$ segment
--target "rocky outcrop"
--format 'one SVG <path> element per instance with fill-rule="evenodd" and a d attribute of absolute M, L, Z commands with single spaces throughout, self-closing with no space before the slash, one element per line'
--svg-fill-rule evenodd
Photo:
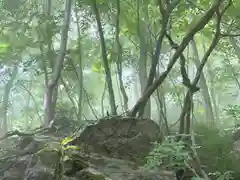
<path fill-rule="evenodd" d="M 73 141 L 73 144 L 83 147 L 86 152 L 93 152 L 110 157 L 118 158 L 135 162 L 140 163 L 149 152 L 152 148 L 152 142 L 159 141 L 161 140 L 161 132 L 158 125 L 154 121 L 147 119 L 137 119 L 126 117 L 115 117 L 107 119 L 100 119 L 98 123 L 88 126 L 82 131 L 80 136 Z"/>
<path fill-rule="evenodd" d="M 59 142 L 64 138 L 60 136 L 60 131 L 51 133 L 44 131 L 38 131 L 38 133 L 25 134 L 21 133 L 16 133 L 21 137 L 10 136 L 6 136 L 6 138 L 2 138 L 1 147 L 4 147 L 0 159 L 0 180 L 59 180 L 60 178 L 66 180 L 155 180 L 170 180 L 174 179 L 174 173 L 157 170 L 156 171 L 147 169 L 141 166 L 144 162 L 145 157 L 152 148 L 151 142 L 161 140 L 161 133 L 157 124 L 153 121 L 146 119 L 136 119 L 125 117 L 113 117 L 99 120 L 96 124 L 89 125 L 81 131 L 78 135 L 73 137 L 65 146 L 66 149 L 63 151 Z M 78 147 L 81 149 L 76 149 L 72 147 Z"/>

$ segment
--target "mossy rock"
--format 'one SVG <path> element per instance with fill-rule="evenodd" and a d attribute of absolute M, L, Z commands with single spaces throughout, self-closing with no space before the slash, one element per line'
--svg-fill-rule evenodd
<path fill-rule="evenodd" d="M 84 180 L 112 180 L 106 177 L 106 176 L 99 172 L 90 168 L 86 168 L 88 169 L 85 169 L 76 173 L 76 175 L 79 179 Z"/>

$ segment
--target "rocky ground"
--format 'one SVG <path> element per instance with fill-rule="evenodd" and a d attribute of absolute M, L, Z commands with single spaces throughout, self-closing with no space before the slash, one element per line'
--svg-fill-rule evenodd
<path fill-rule="evenodd" d="M 19 133 L 18 131 L 10 132 L 0 139 L 1 146 L 0 157 L 0 179 L 3 180 L 92 180 L 170 180 L 175 179 L 175 174 L 170 171 L 164 171 L 144 169 L 142 165 L 145 163 L 145 157 L 152 148 L 152 142 L 161 140 L 161 132 L 158 125 L 154 121 L 146 119 L 136 119 L 125 117 L 113 117 L 99 120 L 96 124 L 89 125 L 75 133 L 71 133 L 74 127 L 67 123 L 57 125 L 50 129 L 43 129 L 41 128 L 30 133 Z M 63 141 L 64 137 L 68 137 Z"/>

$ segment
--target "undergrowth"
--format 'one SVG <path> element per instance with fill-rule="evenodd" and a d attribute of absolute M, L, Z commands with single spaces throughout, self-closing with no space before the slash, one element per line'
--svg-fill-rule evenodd
<path fill-rule="evenodd" d="M 231 132 L 227 132 L 221 129 L 201 123 L 195 125 L 195 133 L 199 135 L 197 136 L 196 137 L 196 142 L 201 147 L 197 149 L 198 155 L 201 161 L 201 164 L 205 166 L 204 170 L 212 175 L 217 176 L 224 175 L 225 179 L 240 179 L 240 168 L 239 170 L 240 159 L 236 157 L 236 155 L 232 153 L 233 147 L 233 140 Z M 230 178 L 230 175 L 232 175 L 232 178 Z M 218 178 L 219 180 L 223 178 Z"/>
<path fill-rule="evenodd" d="M 194 133 L 197 134 L 195 138 L 197 146 L 196 150 L 204 170 L 208 175 L 211 179 L 215 180 L 240 180 L 240 167 L 239 169 L 240 159 L 235 156 L 237 155 L 232 153 L 233 147 L 233 141 L 232 134 L 216 127 L 211 126 L 201 123 L 194 125 Z M 190 155 L 190 151 L 186 150 L 181 142 L 176 142 L 170 137 L 160 144 L 154 143 L 155 147 L 152 151 L 147 158 L 147 162 L 146 166 L 151 168 L 155 167 L 166 168 L 166 165 L 171 168 L 175 168 L 179 166 L 184 167 L 184 161 L 187 161 L 191 159 Z"/>

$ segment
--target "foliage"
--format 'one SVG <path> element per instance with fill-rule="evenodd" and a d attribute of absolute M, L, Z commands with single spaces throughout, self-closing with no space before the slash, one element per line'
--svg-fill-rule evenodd
<path fill-rule="evenodd" d="M 225 108 L 224 109 L 224 110 L 228 116 L 229 116 L 234 119 L 237 124 L 238 122 L 238 121 L 240 118 L 240 105 L 229 105 Z"/>
<path fill-rule="evenodd" d="M 234 172 L 232 171 L 227 171 L 223 173 L 216 171 L 218 172 L 212 173 L 209 174 L 212 175 L 218 179 L 216 180 L 231 180 L 235 178 L 233 176 Z"/>
<path fill-rule="evenodd" d="M 59 53 L 60 36 L 63 18 L 64 1 L 52 0 L 51 8 L 41 1 L 28 1 L 0 0 L 1 13 L 0 30 L 0 96 L 8 95 L 6 102 L 1 108 L 0 115 L 7 121 L 8 129 L 31 129 L 43 123 L 43 108 L 44 95 L 48 83 L 47 79 L 51 77 L 56 58 Z M 73 12 L 65 60 L 60 82 L 58 82 L 58 93 L 56 105 L 56 117 L 63 126 L 72 129 L 83 123 L 83 119 L 91 120 L 97 119 L 107 111 L 109 111 L 109 96 L 107 92 L 106 80 L 98 31 L 92 1 L 78 0 L 72 8 Z M 116 42 L 117 1 L 103 0 L 95 0 L 100 13 L 108 60 L 113 81 L 113 87 L 119 114 L 124 113 L 120 84 L 116 64 L 120 62 L 122 66 L 122 79 L 128 98 L 128 107 L 133 106 L 143 92 L 139 78 L 141 73 L 139 69 L 142 49 L 146 50 L 145 67 L 148 74 L 154 55 L 159 35 L 162 29 L 164 15 L 159 10 L 155 0 L 147 1 L 143 0 L 137 1 L 128 0 L 120 1 L 119 30 L 119 39 L 122 50 L 117 49 Z M 240 118 L 240 106 L 235 104 L 239 103 L 239 94 L 240 84 L 238 80 L 240 75 L 238 71 L 240 62 L 239 49 L 239 13 L 240 1 L 235 0 L 222 19 L 221 26 L 221 33 L 225 34 L 232 33 L 232 37 L 224 36 L 214 50 L 202 74 L 205 78 L 206 86 L 204 90 L 201 80 L 199 84 L 201 91 L 194 95 L 194 106 L 193 113 L 195 121 L 213 121 L 218 128 L 220 123 L 227 127 L 234 120 L 237 124 Z M 203 163 L 208 166 L 208 172 L 214 172 L 216 176 L 228 176 L 231 171 L 238 175 L 237 165 L 239 161 L 231 155 L 232 143 L 231 135 L 225 133 L 219 129 L 197 123 L 196 130 L 199 135 L 196 142 L 202 147 L 197 150 Z M 178 119 L 182 109 L 186 89 L 182 84 L 180 66 L 177 62 L 156 94 L 150 98 L 151 110 L 151 117 L 166 117 L 167 123 L 172 124 Z M 180 1 L 169 17 L 168 32 L 176 43 L 180 44 L 183 38 L 209 8 L 211 2 L 203 0 L 201 1 Z M 169 137 L 161 144 L 154 143 L 155 148 L 149 155 L 147 159 L 147 166 L 152 167 L 158 166 L 163 167 L 168 166 L 172 167 L 184 166 L 184 161 L 190 158 L 188 150 L 186 151 L 182 142 L 175 142 Z M 199 59 L 203 57 L 212 40 L 215 29 L 215 20 L 211 20 L 204 28 L 192 38 L 196 43 Z M 161 46 L 155 78 L 166 69 L 174 51 L 165 37 Z M 193 79 L 196 69 L 194 60 L 197 56 L 190 43 L 182 53 L 187 59 L 186 64 L 189 80 Z M 205 97 L 206 91 L 209 95 L 210 103 L 213 107 L 214 120 L 207 117 L 207 109 Z M 9 78 L 17 65 L 18 73 L 12 87 L 5 93 Z M 145 48 L 140 47 L 144 38 L 145 42 Z M 159 118 L 154 118 L 159 124 L 163 124 Z M 174 3 L 179 1 L 170 1 Z"/>
<path fill-rule="evenodd" d="M 181 141 L 177 142 L 172 137 L 168 137 L 161 143 L 154 143 L 154 148 L 149 154 L 147 157 L 147 160 L 146 167 L 151 168 L 157 167 L 168 168 L 185 167 L 185 163 L 183 162 L 190 160 L 191 158 L 189 154 L 190 153 L 185 147 L 184 142 Z"/>
<path fill-rule="evenodd" d="M 52 14 L 50 17 L 46 16 L 42 3 L 35 1 L 18 2 L 19 6 L 3 1 L 1 5 L 3 10 L 0 23 L 3 28 L 0 35 L 0 53 L 1 61 L 4 65 L 11 66 L 17 63 L 24 68 L 24 73 L 31 77 L 27 82 L 22 82 L 29 89 L 28 82 L 40 85 L 30 89 L 32 94 L 37 100 L 35 104 L 30 96 L 29 100 L 30 107 L 22 109 L 18 102 L 17 94 L 10 99 L 13 103 L 9 110 L 11 113 L 10 118 L 22 117 L 21 123 L 27 118 L 34 123 L 26 123 L 30 128 L 39 121 L 39 117 L 35 117 L 36 109 L 40 110 L 39 114 L 42 118 L 42 100 L 44 88 L 44 62 L 48 66 L 47 73 L 51 73 L 49 66 L 50 62 L 59 51 L 59 34 L 61 30 L 63 1 L 53 1 L 51 10 Z M 104 89 L 104 69 L 102 64 L 101 53 L 94 15 L 91 7 L 93 3 L 86 1 L 77 1 L 77 5 L 72 8 L 77 11 L 73 19 L 70 32 L 68 51 L 62 74 L 64 80 L 71 90 L 69 94 L 74 100 L 74 104 L 68 99 L 66 93 L 61 89 L 62 96 L 59 96 L 58 101 L 61 104 L 67 104 L 71 112 L 73 106 L 76 106 L 76 102 L 79 95 L 79 78 L 75 76 L 80 63 L 80 58 L 82 58 L 84 87 L 91 96 L 90 102 L 85 96 L 83 106 L 84 112 L 83 116 L 89 118 L 93 118 L 91 109 L 96 110 L 95 114 L 102 114 L 99 111 L 101 104 L 101 95 Z M 122 1 L 120 4 L 121 8 L 120 21 L 120 40 L 122 47 L 123 81 L 127 82 L 126 78 L 127 68 L 131 69 L 133 78 L 138 69 L 140 48 L 139 50 L 139 37 L 137 31 L 137 8 L 134 1 Z M 214 83 L 209 83 L 214 90 L 215 96 L 221 96 L 222 91 L 232 91 L 233 80 L 231 74 L 231 67 L 227 67 L 224 63 L 225 56 L 230 54 L 225 53 L 226 49 L 231 53 L 231 63 L 237 64 L 234 52 L 228 40 L 224 39 L 212 56 L 211 66 L 213 67 L 212 71 L 216 72 L 212 78 Z M 191 25 L 191 20 L 195 21 L 209 6 L 209 2 L 205 1 L 190 3 L 189 1 L 180 3 L 171 15 L 172 27 L 172 35 L 178 43 Z M 101 13 L 101 19 L 103 26 L 108 58 L 111 65 L 112 76 L 114 80 L 116 71 L 115 67 L 116 57 L 115 34 L 115 25 L 116 1 L 110 1 L 102 0 L 97 2 Z M 161 28 L 161 16 L 155 1 L 140 1 L 140 17 L 142 25 L 146 24 L 148 28 L 149 40 L 147 48 L 149 55 L 147 59 L 147 69 L 150 69 L 150 55 L 155 48 L 156 38 Z M 165 99 L 168 101 L 167 106 L 168 111 L 177 109 L 176 112 L 180 111 L 181 99 L 184 95 L 184 88 L 179 80 L 179 66 L 177 65 L 172 71 L 164 84 Z M 196 40 L 199 51 L 199 55 L 203 53 L 202 43 L 204 40 L 204 46 L 208 46 L 211 39 L 213 30 L 212 23 L 204 29 L 202 33 L 196 35 Z M 161 49 L 159 72 L 166 68 L 171 52 L 170 47 L 165 39 L 164 44 Z M 130 106 L 138 100 L 132 96 L 133 87 L 140 82 L 136 79 L 128 84 L 126 88 Z M 53 45 L 54 55 L 51 59 L 46 49 L 49 42 L 49 37 L 53 37 Z M 237 9 L 239 3 L 234 2 L 234 6 L 227 13 L 227 17 L 234 18 L 238 12 Z M 191 49 L 184 52 L 188 57 L 189 61 L 189 71 L 194 71 L 192 64 Z M 118 81 L 114 86 L 117 104 L 121 104 L 121 98 L 118 93 L 119 89 Z M 170 122 L 175 121 L 176 116 L 168 112 L 168 118 Z M 200 96 L 196 94 L 196 104 L 203 104 Z M 233 95 L 229 94 L 223 97 L 222 101 L 229 100 Z M 26 97 L 31 95 L 22 91 L 19 91 L 20 96 Z M 104 96 L 104 107 L 106 112 L 108 97 Z M 80 27 L 80 39 L 76 31 L 77 23 Z M 23 115 L 21 116 L 13 109 L 19 109 Z M 158 116 L 154 108 L 152 113 L 154 117 Z M 205 113 L 196 117 L 200 120 Z M 81 17 L 78 23 L 75 16 Z M 23 72 L 20 71 L 19 76 L 23 77 Z M 79 39 L 81 44 L 81 50 L 79 50 Z M 231 86 L 226 86 L 226 80 Z M 28 118 L 28 114 L 31 114 L 31 119 Z M 88 108 L 90 103 L 93 108 Z M 204 72 L 209 81 L 208 75 Z M 225 103 L 220 103 L 223 107 Z M 154 107 L 156 103 L 152 103 Z"/>
<path fill-rule="evenodd" d="M 72 160 L 72 157 L 73 151 L 81 149 L 80 148 L 80 147 L 75 145 L 71 145 L 72 141 L 74 141 L 75 137 L 74 136 L 70 136 L 61 140 L 59 144 L 54 146 L 53 147 L 54 143 L 46 144 L 44 148 L 37 152 L 36 154 L 39 154 L 45 151 L 50 152 L 56 152 L 57 156 L 57 161 L 56 163 L 54 175 L 56 180 L 61 180 L 63 176 L 63 174 L 65 170 L 64 163 L 67 161 Z"/>
<path fill-rule="evenodd" d="M 240 161 L 236 156 L 232 154 L 232 145 L 233 143 L 231 134 L 226 133 L 215 127 L 209 127 L 208 125 L 200 123 L 195 126 L 195 130 L 198 135 L 196 137 L 197 145 L 201 148 L 197 148 L 197 152 L 199 157 L 201 161 L 201 165 L 203 166 L 205 171 L 208 172 L 209 176 L 215 179 L 220 180 L 226 180 L 235 179 L 240 176 L 240 172 L 237 165 Z M 163 143 L 154 143 L 154 148 L 147 157 L 147 162 L 145 166 L 148 168 L 154 168 L 158 167 L 163 168 L 181 168 L 185 167 L 185 163 L 187 160 L 191 160 L 190 153 L 189 151 L 185 149 L 183 142 L 176 142 L 172 137 L 168 137 Z M 192 179 L 200 180 L 202 178 L 196 177 Z"/>
<path fill-rule="evenodd" d="M 230 176 L 232 176 L 235 178 L 240 177 L 240 172 L 238 167 L 236 166 L 240 163 L 240 159 L 236 157 L 236 155 L 232 153 L 233 142 L 231 133 L 227 132 L 224 131 L 216 127 L 211 127 L 208 125 L 201 123 L 199 123 L 195 125 L 195 131 L 197 135 L 196 137 L 196 141 L 200 148 L 197 149 L 198 154 L 201 161 L 201 165 L 206 166 L 206 171 L 210 173 L 211 173 L 212 176 L 217 177 L 220 179 L 224 178 L 222 177 L 226 177 L 226 179 L 231 179 Z"/>

